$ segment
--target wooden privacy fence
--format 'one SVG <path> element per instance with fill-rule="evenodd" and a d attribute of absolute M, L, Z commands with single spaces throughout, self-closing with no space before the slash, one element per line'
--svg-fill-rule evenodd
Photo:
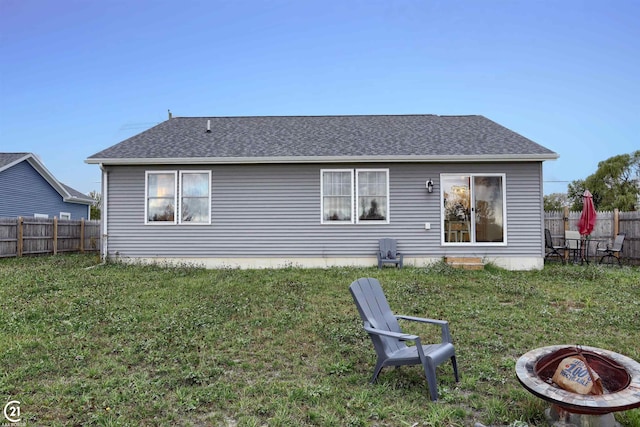
<path fill-rule="evenodd" d="M 0 257 L 13 257 L 34 254 L 53 254 L 69 252 L 101 251 L 101 221 L 45 219 L 29 217 L 19 218 L 0 218 Z M 611 243 L 618 233 L 626 233 L 622 257 L 630 264 L 640 264 L 640 211 L 628 212 L 620 212 L 616 210 L 598 212 L 595 227 L 590 237 Z M 581 212 L 571 212 L 566 209 L 562 211 L 546 211 L 544 221 L 546 226 L 551 232 L 554 243 L 559 244 L 564 242 L 564 230 L 578 230 L 578 222 Z"/>
<path fill-rule="evenodd" d="M 617 209 L 613 211 L 598 211 L 595 226 L 589 238 L 600 240 L 601 247 L 607 244 L 612 244 L 616 235 L 620 233 L 624 233 L 625 237 L 622 256 L 626 263 L 636 265 L 640 264 L 640 211 L 626 212 L 619 212 Z M 545 228 L 548 228 L 551 232 L 554 244 L 561 244 L 564 240 L 564 232 L 567 230 L 579 230 L 578 226 L 578 222 L 581 215 L 580 211 L 574 212 L 565 207 L 564 211 L 545 211 Z M 595 250 L 596 245 L 592 245 L 589 253 Z"/>
<path fill-rule="evenodd" d="M 19 257 L 24 255 L 45 254 L 56 254 L 64 252 L 100 251 L 101 221 L 69 220 L 61 220 L 57 218 L 47 219 L 28 217 L 19 217 L 17 218 L 0 218 L 0 257 Z"/>

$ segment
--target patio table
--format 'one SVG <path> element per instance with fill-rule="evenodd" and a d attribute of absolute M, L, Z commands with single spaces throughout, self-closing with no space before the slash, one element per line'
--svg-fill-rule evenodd
<path fill-rule="evenodd" d="M 610 243 L 610 239 L 596 238 L 565 238 L 566 251 L 568 251 L 568 260 L 571 260 L 575 264 L 580 263 L 581 265 L 585 263 L 590 264 L 589 256 L 591 256 L 593 260 L 597 262 L 597 248 L 600 247 L 600 243 L 604 243 L 606 244 Z M 593 246 L 595 242 L 595 246 Z"/>

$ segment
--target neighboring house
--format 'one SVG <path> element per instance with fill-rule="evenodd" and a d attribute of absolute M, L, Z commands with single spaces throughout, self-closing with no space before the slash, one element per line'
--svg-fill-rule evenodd
<path fill-rule="evenodd" d="M 59 182 L 46 168 L 39 158 L 31 153 L 0 153 L 0 217 L 32 217 L 70 219 L 90 219 L 90 209 L 93 199 Z"/>
<path fill-rule="evenodd" d="M 198 262 L 210 267 L 233 267 L 375 265 L 379 237 L 395 237 L 406 264 L 423 265 L 448 257 L 474 256 L 510 269 L 542 269 L 544 254 L 543 176 L 542 163 L 559 155 L 482 116 L 381 115 L 375 116 L 229 117 L 173 118 L 89 157 L 85 162 L 100 165 L 103 172 L 103 256 L 149 261 Z"/>

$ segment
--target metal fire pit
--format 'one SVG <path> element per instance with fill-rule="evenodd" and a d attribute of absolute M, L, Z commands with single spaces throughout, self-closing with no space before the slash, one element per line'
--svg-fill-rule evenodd
<path fill-rule="evenodd" d="M 605 391 L 603 395 L 584 395 L 571 392 L 560 388 L 550 380 L 562 359 L 576 354 L 576 346 L 566 345 L 555 345 L 531 350 L 519 358 L 516 365 L 517 378 L 528 391 L 552 404 L 551 408 L 546 413 L 549 423 L 559 422 L 555 425 L 569 426 L 612 427 L 620 425 L 614 419 L 613 412 L 622 411 L 640 407 L 640 364 L 626 356 L 611 351 L 585 346 L 580 346 L 583 355 L 593 370 L 600 375 Z"/>

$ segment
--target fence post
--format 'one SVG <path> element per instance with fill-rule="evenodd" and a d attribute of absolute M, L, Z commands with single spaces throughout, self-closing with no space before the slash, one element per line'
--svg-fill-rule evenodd
<path fill-rule="evenodd" d="M 84 218 L 81 219 L 80 230 L 80 253 L 84 253 L 84 249 L 85 231 L 85 222 Z"/>
<path fill-rule="evenodd" d="M 16 250 L 18 258 L 19 257 L 21 257 L 23 252 L 23 217 L 18 217 L 17 224 L 17 245 Z"/>
<path fill-rule="evenodd" d="M 619 212 L 618 208 L 616 208 L 614 209 L 613 228 L 613 236 L 612 236 L 615 240 L 615 238 L 619 233 Z"/>
<path fill-rule="evenodd" d="M 58 218 L 54 216 L 53 223 L 53 255 L 57 255 L 58 232 Z"/>

